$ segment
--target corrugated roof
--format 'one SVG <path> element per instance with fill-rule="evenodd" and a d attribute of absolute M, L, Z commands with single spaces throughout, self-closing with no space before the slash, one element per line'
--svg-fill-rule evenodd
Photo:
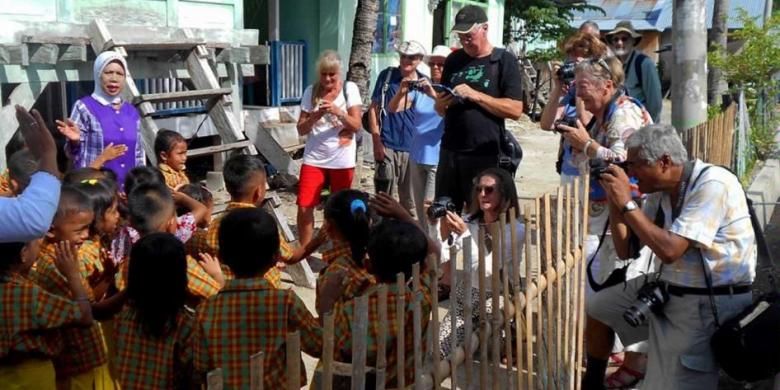
<path fill-rule="evenodd" d="M 612 30 L 618 22 L 629 19 L 638 31 L 649 30 L 663 31 L 672 27 L 673 0 L 642 0 L 638 1 L 616 0 L 588 0 L 589 5 L 600 7 L 605 11 L 606 15 L 596 11 L 576 12 L 570 25 L 577 28 L 582 22 L 589 19 L 595 21 L 602 31 Z M 757 19 L 759 25 L 763 25 L 763 19 L 765 0 L 729 0 L 729 12 L 728 29 L 742 28 L 741 24 L 736 18 L 738 8 L 745 9 L 750 16 Z M 707 29 L 712 26 L 712 11 L 714 0 L 706 0 Z"/>

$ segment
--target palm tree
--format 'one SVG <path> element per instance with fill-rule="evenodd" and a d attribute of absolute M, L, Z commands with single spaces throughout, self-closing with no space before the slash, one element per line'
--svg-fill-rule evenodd
<path fill-rule="evenodd" d="M 353 35 L 351 51 L 347 76 L 347 80 L 355 82 L 359 88 L 363 102 L 367 103 L 369 99 L 370 63 L 373 44 L 377 21 L 378 4 L 380 0 L 357 0 L 357 7 L 353 29 Z"/>
<path fill-rule="evenodd" d="M 712 27 L 708 33 L 708 45 L 711 51 L 717 46 L 725 50 L 727 49 L 727 27 L 729 0 L 714 0 Z M 707 99 L 710 106 L 717 106 L 721 104 L 721 96 L 726 92 L 727 86 L 723 76 L 722 70 L 712 64 L 708 64 L 708 95 Z"/>

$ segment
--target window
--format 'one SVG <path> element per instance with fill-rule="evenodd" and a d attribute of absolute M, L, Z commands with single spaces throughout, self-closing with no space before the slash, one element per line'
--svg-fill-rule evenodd
<path fill-rule="evenodd" d="M 374 43 L 372 49 L 372 53 L 391 53 L 395 51 L 396 45 L 400 43 L 401 35 L 401 0 L 379 0 L 379 8 L 377 16 L 377 26 L 374 38 Z"/>

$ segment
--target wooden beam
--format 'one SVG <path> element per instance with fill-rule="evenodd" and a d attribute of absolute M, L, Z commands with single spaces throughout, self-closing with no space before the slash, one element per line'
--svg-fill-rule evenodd
<path fill-rule="evenodd" d="M 31 64 L 25 67 L 20 64 L 10 65 L 3 63 L 2 47 L 0 47 L 0 83 L 50 82 L 67 81 L 93 81 L 92 62 L 72 62 L 64 63 L 60 62 L 55 65 Z M 139 79 L 152 78 L 166 78 L 170 77 L 182 79 L 189 79 L 190 75 L 184 64 L 180 62 L 171 63 L 147 60 L 131 56 L 128 60 L 128 66 L 132 71 L 134 76 Z M 218 78 L 228 77 L 225 64 L 217 64 L 216 69 Z M 241 66 L 243 77 L 250 77 L 254 75 L 253 69 Z"/>
<path fill-rule="evenodd" d="M 196 100 L 209 99 L 231 94 L 233 90 L 232 88 L 216 88 L 218 89 L 194 90 L 190 90 L 175 92 L 171 92 L 151 94 L 143 94 L 133 99 L 133 104 L 138 104 L 142 102 L 156 103 L 181 101 L 190 100 Z"/>
<path fill-rule="evenodd" d="M 237 48 L 228 48 L 220 50 L 215 56 L 215 62 L 222 63 L 230 63 L 243 64 L 250 63 L 250 49 L 246 47 L 239 47 Z M 217 50 L 212 48 L 210 51 L 215 51 Z"/>
<path fill-rule="evenodd" d="M 253 145 L 252 140 L 245 140 L 233 143 L 217 145 L 203 148 L 191 149 L 187 151 L 187 157 L 195 157 L 207 155 L 211 155 L 217 153 L 239 149 L 245 148 Z"/>
<path fill-rule="evenodd" d="M 0 65 L 20 65 L 24 67 L 29 65 L 29 49 L 27 44 L 21 44 L 19 45 L 6 45 L 0 46 Z"/>
<path fill-rule="evenodd" d="M 59 46 L 55 44 L 44 44 L 32 43 L 30 44 L 25 44 L 28 46 L 29 60 L 30 63 L 47 64 L 57 64 L 59 57 Z"/>
<path fill-rule="evenodd" d="M 88 58 L 88 52 L 86 44 L 66 44 L 62 45 L 59 45 L 59 55 L 58 62 L 67 61 L 71 61 L 86 62 Z"/>

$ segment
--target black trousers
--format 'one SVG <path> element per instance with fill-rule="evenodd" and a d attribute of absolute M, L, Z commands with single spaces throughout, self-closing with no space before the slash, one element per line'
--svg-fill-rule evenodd
<path fill-rule="evenodd" d="M 498 154 L 485 155 L 481 154 L 473 154 L 448 150 L 441 148 L 440 153 L 439 164 L 437 169 L 435 194 L 437 199 L 442 196 L 446 196 L 451 197 L 459 213 L 463 210 L 464 205 L 468 206 L 472 202 L 474 181 L 477 175 L 487 168 L 497 167 L 498 163 Z"/>

